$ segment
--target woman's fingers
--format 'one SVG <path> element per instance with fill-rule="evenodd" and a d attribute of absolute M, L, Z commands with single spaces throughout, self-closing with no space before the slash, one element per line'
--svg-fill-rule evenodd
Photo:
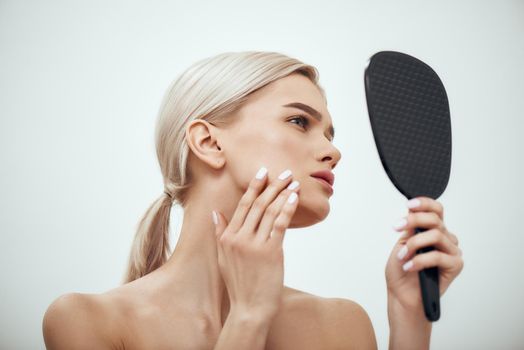
<path fill-rule="evenodd" d="M 292 193 L 297 193 L 299 190 L 298 186 L 300 185 L 298 181 L 293 181 L 286 189 L 282 191 L 274 201 L 267 209 L 258 227 L 256 234 L 256 239 L 260 242 L 266 242 L 271 237 L 271 233 L 275 231 L 275 224 L 281 225 L 283 221 L 288 221 L 281 218 L 282 215 L 287 216 L 290 214 L 293 215 L 294 210 L 290 210 L 285 206 L 293 206 L 294 202 L 288 204 L 288 200 L 295 197 L 290 197 Z M 277 223 L 275 220 L 281 220 Z"/>
<path fill-rule="evenodd" d="M 404 264 L 404 271 L 419 271 L 427 268 L 436 267 L 447 270 L 456 270 L 460 271 L 463 267 L 463 259 L 459 256 L 446 254 L 437 250 L 432 251 L 416 255 L 412 260 L 411 258 L 409 265 L 408 263 Z"/>
<path fill-rule="evenodd" d="M 401 260 L 408 260 L 415 255 L 417 250 L 425 247 L 432 246 L 438 250 L 450 255 L 454 255 L 461 256 L 461 251 L 450 239 L 447 235 L 436 229 L 432 229 L 427 231 L 417 234 L 409 238 L 399 251 L 397 257 Z"/>
<path fill-rule="evenodd" d="M 212 214 L 212 218 L 215 225 L 215 233 L 217 241 L 219 241 L 224 231 L 228 224 L 227 220 L 219 211 L 213 210 Z M 222 264 L 223 254 L 224 254 L 222 245 L 221 244 L 217 244 L 217 250 L 219 251 L 218 256 L 219 265 L 220 264 Z"/>
<path fill-rule="evenodd" d="M 415 235 L 415 227 L 427 231 L 433 229 L 439 230 L 456 246 L 458 246 L 459 241 L 456 235 L 448 231 L 442 219 L 444 210 L 442 205 L 438 202 L 428 197 L 417 197 L 421 204 L 417 207 L 409 209 L 411 210 L 405 218 L 406 223 L 403 227 L 396 226 L 394 230 L 401 231 L 405 231 L 405 234 L 399 238 L 399 242 L 403 243 Z M 429 210 L 426 212 L 423 210 Z"/>
<path fill-rule="evenodd" d="M 288 169 L 281 173 L 278 178 L 272 181 L 253 203 L 242 227 L 240 233 L 251 234 L 256 234 L 256 229 L 264 215 L 274 216 L 278 215 L 279 208 L 276 206 L 271 207 L 271 212 L 267 214 L 267 210 L 270 205 L 286 187 L 289 183 L 291 179 L 291 170 Z"/>
<path fill-rule="evenodd" d="M 224 217 L 220 215 L 220 219 L 216 229 L 217 240 L 227 228 L 229 234 L 234 234 L 241 233 L 259 236 L 257 240 L 264 242 L 269 238 L 275 221 L 280 214 L 283 207 L 291 192 L 298 191 L 298 181 L 289 184 L 292 177 L 291 170 L 285 170 L 264 189 L 268 177 L 266 168 L 262 167 L 257 173 L 250 183 L 249 187 L 241 198 L 230 222 L 228 224 Z"/>
<path fill-rule="evenodd" d="M 433 212 L 419 212 L 415 213 L 409 213 L 405 218 L 407 223 L 403 226 L 396 226 L 395 230 L 399 231 L 408 230 L 412 230 L 415 228 L 421 228 L 432 229 L 430 228 L 444 229 L 443 222 L 437 214 Z"/>
<path fill-rule="evenodd" d="M 448 234 L 450 239 L 454 244 L 458 246 L 459 245 L 459 241 L 456 235 L 448 231 Z"/>
<path fill-rule="evenodd" d="M 264 187 L 266 182 L 267 176 L 267 168 L 261 167 L 255 176 L 251 181 L 248 188 L 241 198 L 234 213 L 228 226 L 230 230 L 234 233 L 238 232 L 242 226 L 254 202 L 257 198 Z"/>
<path fill-rule="evenodd" d="M 441 220 L 444 220 L 444 210 L 443 205 L 439 202 L 429 197 L 418 197 L 414 198 L 407 202 L 407 207 L 413 212 L 425 211 L 428 212 L 435 212 L 439 216 Z"/>
<path fill-rule="evenodd" d="M 279 215 L 274 222 L 272 231 L 270 231 L 268 242 L 272 243 L 281 248 L 284 237 L 286 231 L 295 212 L 298 205 L 298 195 L 296 192 L 292 192 L 287 198 L 285 203 Z"/>

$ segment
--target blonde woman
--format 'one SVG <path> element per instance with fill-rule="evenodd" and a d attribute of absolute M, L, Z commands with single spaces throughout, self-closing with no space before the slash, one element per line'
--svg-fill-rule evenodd
<path fill-rule="evenodd" d="M 333 170 L 341 158 L 341 153 L 333 144 L 334 131 L 325 96 L 314 67 L 280 53 L 247 51 L 225 53 L 199 61 L 184 72 L 168 89 L 161 105 L 156 131 L 156 149 L 164 182 L 164 193 L 150 206 L 138 226 L 123 286 L 100 294 L 71 293 L 61 296 L 50 305 L 43 319 L 44 340 L 48 349 L 374 349 L 377 345 L 372 324 L 365 310 L 356 302 L 340 298 L 324 298 L 283 286 L 283 241 L 286 229 L 310 226 L 322 221 L 329 213 L 329 199 L 333 192 Z M 442 205 L 429 198 L 420 198 L 419 206 L 410 210 L 404 229 L 406 233 L 396 244 L 386 267 L 391 349 L 428 348 L 431 326 L 424 318 L 416 270 L 439 265 L 441 273 L 441 295 L 461 270 L 462 262 L 456 236 L 447 231 L 442 221 Z M 169 246 L 169 214 L 173 204 L 180 204 L 185 210 L 179 239 L 172 255 Z M 411 268 L 404 272 L 402 265 L 414 256 L 413 252 L 426 245 L 435 245 L 439 250 L 413 258 Z M 413 236 L 413 227 L 433 228 L 429 234 Z M 404 245 L 408 248 L 405 258 L 398 260 L 396 255 Z"/>

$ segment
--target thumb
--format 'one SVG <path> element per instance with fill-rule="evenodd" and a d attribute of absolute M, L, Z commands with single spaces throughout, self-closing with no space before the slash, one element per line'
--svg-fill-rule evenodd
<path fill-rule="evenodd" d="M 215 234 L 217 239 L 219 239 L 227 226 L 228 225 L 227 220 L 221 213 L 215 210 L 212 211 L 213 221 L 215 225 Z"/>

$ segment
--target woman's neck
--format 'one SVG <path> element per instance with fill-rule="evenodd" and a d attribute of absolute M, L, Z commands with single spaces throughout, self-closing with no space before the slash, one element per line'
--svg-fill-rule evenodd
<path fill-rule="evenodd" d="M 188 206 L 184 209 L 184 217 L 178 241 L 172 255 L 165 264 L 150 274 L 156 281 L 151 284 L 156 286 L 154 293 L 156 299 L 168 308 L 170 303 L 184 303 L 184 308 L 188 308 L 197 315 L 208 320 L 216 327 L 222 328 L 230 308 L 229 296 L 219 269 L 215 230 L 211 215 L 212 208 L 206 205 Z M 230 217 L 229 213 L 223 211 L 223 216 Z"/>

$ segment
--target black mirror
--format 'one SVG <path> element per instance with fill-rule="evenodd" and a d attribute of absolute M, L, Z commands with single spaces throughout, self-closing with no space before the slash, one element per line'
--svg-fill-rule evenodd
<path fill-rule="evenodd" d="M 376 146 L 383 166 L 389 178 L 397 189 L 408 199 L 420 196 L 424 196 L 436 199 L 444 192 L 449 179 L 451 163 L 451 129 L 449 103 L 445 89 L 439 77 L 431 67 L 418 59 L 403 53 L 391 51 L 381 51 L 372 56 L 365 71 L 365 88 L 369 117 Z M 439 279 L 438 266 L 418 271 L 425 314 L 428 320 L 437 321 L 440 316 Z M 418 250 L 417 254 L 434 250 L 433 246 Z M 415 234 L 422 233 L 423 229 L 415 228 Z"/>

